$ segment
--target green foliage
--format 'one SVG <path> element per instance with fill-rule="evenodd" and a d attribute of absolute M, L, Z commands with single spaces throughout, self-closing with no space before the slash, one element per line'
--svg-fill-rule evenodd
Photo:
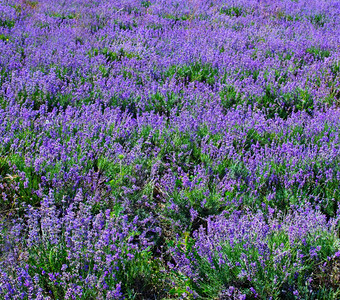
<path fill-rule="evenodd" d="M 278 94 L 275 89 L 268 85 L 267 85 L 265 90 L 265 94 L 261 97 L 249 97 L 248 103 L 266 111 L 268 118 L 272 118 L 276 115 L 284 119 L 290 116 L 291 113 L 295 111 L 299 111 L 303 110 L 309 113 L 313 111 L 314 106 L 314 102 L 312 98 L 306 90 L 298 89 L 292 93 Z"/>
<path fill-rule="evenodd" d="M 307 90 L 297 89 L 290 93 L 278 93 L 269 83 L 265 88 L 264 94 L 261 96 L 253 96 L 251 95 L 247 97 L 242 96 L 233 86 L 225 86 L 220 92 L 221 105 L 226 110 L 239 105 L 250 105 L 255 108 L 265 111 L 268 118 L 273 118 L 277 115 L 282 118 L 285 119 L 290 116 L 292 112 L 301 111 L 305 111 L 311 114 L 314 108 L 314 102 L 312 97 Z M 283 83 L 287 78 L 278 74 L 278 82 Z M 254 71 L 251 73 L 255 81 L 260 73 Z"/>
<path fill-rule="evenodd" d="M 141 4 L 141 6 L 145 8 L 149 8 L 152 4 L 151 1 L 142 1 Z"/>
<path fill-rule="evenodd" d="M 295 22 L 303 20 L 302 19 L 302 17 L 297 14 L 295 15 L 290 15 L 283 12 L 281 12 L 277 14 L 277 17 L 281 19 L 286 21 L 291 22 L 295 21 Z"/>
<path fill-rule="evenodd" d="M 0 20 L 0 27 L 11 28 L 13 28 L 15 25 L 15 20 L 1 19 Z"/>
<path fill-rule="evenodd" d="M 102 49 L 101 52 L 106 58 L 108 62 L 119 61 L 120 61 L 124 58 L 129 58 L 127 59 L 135 58 L 140 59 L 139 55 L 134 53 L 129 52 L 125 51 L 122 47 L 118 52 L 115 52 L 111 51 L 106 47 Z M 94 53 L 98 53 L 98 50 L 93 50 L 97 52 Z"/>
<path fill-rule="evenodd" d="M 163 27 L 163 25 L 161 24 L 148 24 L 146 27 L 146 28 L 156 30 L 162 29 Z"/>
<path fill-rule="evenodd" d="M 50 16 L 54 18 L 60 19 L 61 21 L 66 20 L 70 20 L 76 18 L 76 15 L 71 13 L 72 14 L 65 14 L 67 15 L 57 12 L 53 12 L 55 13 L 51 13 Z"/>
<path fill-rule="evenodd" d="M 242 100 L 240 94 L 238 93 L 237 92 L 233 86 L 225 86 L 220 92 L 220 94 L 221 104 L 224 109 L 228 110 L 232 107 L 237 106 L 237 104 L 240 104 Z"/>
<path fill-rule="evenodd" d="M 172 109 L 176 108 L 181 109 L 183 105 L 182 99 L 181 95 L 176 94 L 172 92 L 167 92 L 166 95 L 162 94 L 158 91 L 157 93 L 150 95 L 147 103 L 147 107 L 144 109 L 147 111 L 153 111 L 160 114 L 164 115 L 169 116 Z"/>
<path fill-rule="evenodd" d="M 170 14 L 166 14 L 162 16 L 164 17 L 163 18 L 175 21 L 175 22 L 180 21 L 186 21 L 191 19 L 191 16 L 188 14 L 183 14 L 179 16 L 178 15 Z"/>
<path fill-rule="evenodd" d="M 237 17 L 244 16 L 246 13 L 245 9 L 242 7 L 233 6 L 231 7 L 224 7 L 220 9 L 220 14 L 224 14 L 233 17 Z"/>
<path fill-rule="evenodd" d="M 9 40 L 9 36 L 3 35 L 5 34 L 0 34 L 0 39 L 1 41 L 5 41 L 8 42 Z"/>
<path fill-rule="evenodd" d="M 307 49 L 306 52 L 310 54 L 314 57 L 314 59 L 318 60 L 322 60 L 330 56 L 330 51 L 326 49 L 322 49 L 314 46 Z"/>
<path fill-rule="evenodd" d="M 327 21 L 327 19 L 326 15 L 322 14 L 314 14 L 316 15 L 312 15 L 308 17 L 308 18 L 312 24 L 313 24 L 318 27 L 323 27 Z"/>
<path fill-rule="evenodd" d="M 183 82 L 187 84 L 190 82 L 198 81 L 199 82 L 204 82 L 210 85 L 214 85 L 216 80 L 215 77 L 219 76 L 218 75 L 218 69 L 213 67 L 210 63 L 195 62 L 187 65 L 177 66 L 172 66 L 166 71 L 162 74 L 162 78 L 170 78 L 175 77 L 179 81 Z"/>

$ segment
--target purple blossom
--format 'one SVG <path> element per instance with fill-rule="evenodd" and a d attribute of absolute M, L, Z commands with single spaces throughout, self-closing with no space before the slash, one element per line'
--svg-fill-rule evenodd
<path fill-rule="evenodd" d="M 77 299 L 170 298 L 206 297 L 222 299 L 316 297 L 314 276 L 339 256 L 337 229 L 339 224 L 340 140 L 340 83 L 340 6 L 337 0 L 237 0 L 190 0 L 123 0 L 83 1 L 57 0 L 21 1 L 3 0 L 0 6 L 0 299 Z M 324 298 L 333 293 L 326 287 Z"/>

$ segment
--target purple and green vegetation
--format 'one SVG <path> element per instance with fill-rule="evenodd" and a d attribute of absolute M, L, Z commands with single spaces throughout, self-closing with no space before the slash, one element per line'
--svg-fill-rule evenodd
<path fill-rule="evenodd" d="M 1 0 L 0 5 L 0 299 L 265 299 L 340 299 L 340 2 L 335 0 Z"/>

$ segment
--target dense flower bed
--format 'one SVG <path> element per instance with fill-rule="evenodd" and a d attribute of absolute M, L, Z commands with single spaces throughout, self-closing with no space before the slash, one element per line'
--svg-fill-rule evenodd
<path fill-rule="evenodd" d="M 340 299 L 339 201 L 340 195 L 340 2 L 335 0 L 193 0 L 189 1 L 169 0 L 76 0 L 3 0 L 0 7 L 0 299 L 193 299 Z"/>

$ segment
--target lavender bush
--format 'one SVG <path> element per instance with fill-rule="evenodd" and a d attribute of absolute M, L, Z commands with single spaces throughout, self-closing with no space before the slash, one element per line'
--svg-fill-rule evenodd
<path fill-rule="evenodd" d="M 167 298 L 250 299 L 338 299 L 340 288 L 339 268 L 340 130 L 340 3 L 335 0 L 236 0 L 166 0 L 71 0 L 3 0 L 0 4 L 0 296 L 5 299 L 163 299 Z"/>
<path fill-rule="evenodd" d="M 69 207 L 63 207 L 62 211 L 57 211 L 52 193 L 41 202 L 41 206 L 37 209 L 27 206 L 24 219 L 18 219 L 6 228 L 2 228 L 1 241 L 1 251 L 3 258 L 0 264 L 2 276 L 0 280 L 1 286 L 0 295 L 6 299 L 31 299 L 36 297 L 40 299 L 46 299 L 47 295 L 54 299 L 121 299 L 124 293 L 132 297 L 144 291 L 149 294 L 153 288 L 152 284 L 156 281 L 153 272 L 159 271 L 159 265 L 156 260 L 150 262 L 149 242 L 137 231 L 136 220 L 128 222 L 128 216 L 117 216 L 114 211 L 107 210 L 96 215 L 91 213 L 92 206 L 84 203 L 79 193 Z"/>
<path fill-rule="evenodd" d="M 273 218 L 270 213 L 268 221 L 261 211 L 257 213 L 235 211 L 228 216 L 222 215 L 209 219 L 206 229 L 202 227 L 193 233 L 193 238 L 180 240 L 177 248 L 173 249 L 176 263 L 174 269 L 184 274 L 188 280 L 187 286 L 193 295 L 207 296 L 213 298 L 218 295 L 224 299 L 244 299 L 249 298 L 272 299 L 282 298 L 286 299 L 295 298 L 320 299 L 323 295 L 326 299 L 325 291 L 313 289 L 314 272 L 318 265 L 327 266 L 327 261 L 335 260 L 340 256 L 340 252 L 333 253 L 339 246 L 337 238 L 334 234 L 334 226 L 338 220 L 327 221 L 323 215 L 308 207 L 306 208 L 294 208 L 282 218 Z M 339 296 L 339 293 L 331 290 L 327 296 Z"/>

